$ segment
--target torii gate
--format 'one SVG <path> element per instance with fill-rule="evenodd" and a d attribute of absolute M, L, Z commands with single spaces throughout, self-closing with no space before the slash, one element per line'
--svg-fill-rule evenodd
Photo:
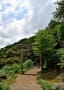
<path fill-rule="evenodd" d="M 31 50 L 32 50 L 32 46 L 38 46 L 38 44 L 22 44 L 18 45 L 20 47 L 21 53 L 21 62 L 20 60 L 21 66 L 21 74 L 24 74 L 23 67 L 23 60 L 24 52 L 29 52 Z M 41 70 L 42 72 L 42 54 L 40 54 L 40 60 Z M 30 49 L 30 50 L 29 50 L 29 49 Z"/>

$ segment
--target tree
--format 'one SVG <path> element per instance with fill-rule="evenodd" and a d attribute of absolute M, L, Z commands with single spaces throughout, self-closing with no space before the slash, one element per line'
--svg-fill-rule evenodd
<path fill-rule="evenodd" d="M 48 56 L 47 56 L 48 52 L 50 52 L 53 51 L 54 48 L 56 44 L 54 37 L 50 31 L 46 29 L 46 30 L 39 30 L 39 32 L 37 32 L 35 37 L 35 44 L 38 44 L 38 46 L 36 46 L 36 48 L 34 48 L 35 51 L 37 55 L 38 54 L 38 55 L 43 55 L 41 56 L 42 57 L 42 61 L 41 61 L 41 69 L 43 69 L 43 66 L 46 64 Z M 47 57 L 47 58 L 46 57 Z"/>
<path fill-rule="evenodd" d="M 64 47 L 64 22 L 61 22 L 58 26 L 57 24 L 53 30 L 53 34 L 57 43 L 57 47 L 56 45 L 57 48 L 55 49 L 58 49 L 62 47 Z"/>
<path fill-rule="evenodd" d="M 51 29 L 54 29 L 56 25 L 59 25 L 61 23 L 53 19 L 52 19 L 48 25 Z"/>
<path fill-rule="evenodd" d="M 61 1 L 57 1 L 58 8 L 57 6 L 56 11 L 54 14 L 54 17 L 58 20 L 64 20 L 64 0 L 59 0 Z"/>
<path fill-rule="evenodd" d="M 58 65 L 63 73 L 64 69 L 64 48 L 61 48 L 57 50 L 57 54 L 59 55 L 59 59 L 60 59 L 57 65 Z"/>

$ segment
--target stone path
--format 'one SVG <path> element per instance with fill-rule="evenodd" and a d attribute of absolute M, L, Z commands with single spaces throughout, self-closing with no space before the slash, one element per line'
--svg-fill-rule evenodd
<path fill-rule="evenodd" d="M 37 72 L 40 70 L 36 67 L 33 68 L 28 71 L 23 75 L 19 74 L 21 75 L 17 75 L 19 76 L 17 77 L 15 82 L 10 86 L 10 90 L 42 90 L 40 86 L 37 82 L 36 78 Z"/>

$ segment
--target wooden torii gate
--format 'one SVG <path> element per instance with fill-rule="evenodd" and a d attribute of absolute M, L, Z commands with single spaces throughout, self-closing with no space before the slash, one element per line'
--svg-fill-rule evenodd
<path fill-rule="evenodd" d="M 24 55 L 24 52 L 30 52 L 28 51 L 32 50 L 32 46 L 38 46 L 38 44 L 22 44 L 17 46 L 21 47 L 20 48 L 21 52 L 21 62 L 20 60 L 21 66 L 21 74 L 24 74 L 23 67 L 23 63 L 24 57 L 23 59 Z M 40 60 L 41 70 L 42 72 L 42 55 L 40 53 Z"/>

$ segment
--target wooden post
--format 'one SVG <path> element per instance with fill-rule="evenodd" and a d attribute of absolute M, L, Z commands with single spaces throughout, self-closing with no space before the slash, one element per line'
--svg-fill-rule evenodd
<path fill-rule="evenodd" d="M 23 71 L 23 49 L 21 49 L 21 74 L 25 73 Z"/>

